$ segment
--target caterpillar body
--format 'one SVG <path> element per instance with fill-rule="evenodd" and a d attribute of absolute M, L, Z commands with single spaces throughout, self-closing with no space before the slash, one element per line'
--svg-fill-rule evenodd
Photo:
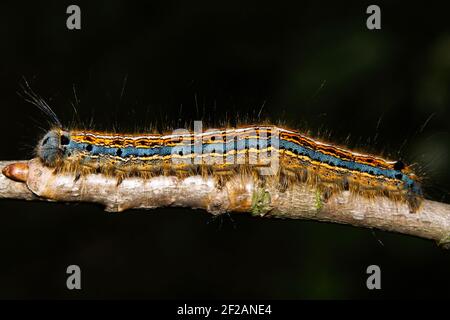
<path fill-rule="evenodd" d="M 77 177 L 83 174 L 98 173 L 117 176 L 119 184 L 123 179 L 132 176 L 147 178 L 157 175 L 191 175 L 196 174 L 215 175 L 219 181 L 236 174 L 252 174 L 259 179 L 275 181 L 284 189 L 295 183 L 310 184 L 322 193 L 325 199 L 340 191 L 346 190 L 369 197 L 384 196 L 408 204 L 411 212 L 417 211 L 423 199 L 420 180 L 413 171 L 412 166 L 406 165 L 401 161 L 392 161 L 368 154 L 362 154 L 337 146 L 319 141 L 297 131 L 270 125 L 254 125 L 236 128 L 213 129 L 203 132 L 180 130 L 170 134 L 132 134 L 110 133 L 87 130 L 67 130 L 58 125 L 46 133 L 36 148 L 37 155 L 45 165 L 55 168 L 55 172 L 73 172 Z"/>

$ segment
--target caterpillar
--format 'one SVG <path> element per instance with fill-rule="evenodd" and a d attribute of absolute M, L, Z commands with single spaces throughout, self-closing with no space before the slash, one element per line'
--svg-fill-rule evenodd
<path fill-rule="evenodd" d="M 64 128 L 51 108 L 28 87 L 28 100 L 37 106 L 51 118 L 53 126 L 39 142 L 36 148 L 36 156 L 47 166 L 55 169 L 55 175 L 59 172 L 73 172 L 77 178 L 84 174 L 104 174 L 117 177 L 118 185 L 124 179 L 133 176 L 147 178 L 159 175 L 214 175 L 217 179 L 218 183 L 236 174 L 252 174 L 257 180 L 276 182 L 282 189 L 300 183 L 311 185 L 320 192 L 325 200 L 338 192 L 345 190 L 368 197 L 383 196 L 408 204 L 411 212 L 416 212 L 423 201 L 423 195 L 420 178 L 414 173 L 413 166 L 400 161 L 391 161 L 375 155 L 359 153 L 339 146 L 314 139 L 298 131 L 272 125 L 253 125 L 231 128 L 201 130 L 201 122 L 194 122 L 194 131 L 180 129 L 168 134 L 147 133 L 137 134 L 110 133 L 91 130 L 71 130 Z"/>
<path fill-rule="evenodd" d="M 338 191 L 347 190 L 370 197 L 379 195 L 386 196 L 408 204 L 413 213 L 418 209 L 422 200 L 422 192 L 419 179 L 410 166 L 405 165 L 402 161 L 391 161 L 371 155 L 359 153 L 319 141 L 293 130 L 269 125 L 260 126 L 253 125 L 239 128 L 227 128 L 202 132 L 189 132 L 165 134 L 135 134 L 109 133 L 86 130 L 67 130 L 60 127 L 53 128 L 42 138 L 36 149 L 37 155 L 45 165 L 55 168 L 56 172 L 74 172 L 78 174 L 99 173 L 118 176 L 118 183 L 129 176 L 151 177 L 157 175 L 175 175 L 210 174 L 225 178 L 237 173 L 249 172 L 263 179 L 267 176 L 276 177 L 281 181 L 311 184 L 329 196 Z"/>

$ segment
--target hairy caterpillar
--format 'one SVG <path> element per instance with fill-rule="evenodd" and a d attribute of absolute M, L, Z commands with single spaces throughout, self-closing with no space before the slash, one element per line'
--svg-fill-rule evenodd
<path fill-rule="evenodd" d="M 261 176 L 260 170 L 273 165 L 273 159 L 277 159 L 278 166 L 273 174 L 278 177 L 284 177 L 291 181 L 310 183 L 331 194 L 339 190 L 349 190 L 368 196 L 383 195 L 408 203 L 412 211 L 416 211 L 422 199 L 422 191 L 417 177 L 409 166 L 400 161 L 390 161 L 370 155 L 357 153 L 312 139 L 297 132 L 273 126 L 249 126 L 243 128 L 215 130 L 210 132 L 161 135 L 153 134 L 131 135 L 116 133 L 110 134 L 86 130 L 81 131 L 54 128 L 45 135 L 37 147 L 37 155 L 47 165 L 59 171 L 72 171 L 78 174 L 97 173 L 116 175 L 120 180 L 130 175 L 145 177 L 164 174 L 181 174 L 188 175 L 200 172 L 204 174 L 230 175 L 238 172 L 249 171 Z"/>
<path fill-rule="evenodd" d="M 31 92 L 31 101 L 53 119 L 54 127 L 45 134 L 36 148 L 36 154 L 44 164 L 55 169 L 55 173 L 62 172 L 73 172 L 78 177 L 83 174 L 99 173 L 116 176 L 119 184 L 123 179 L 132 176 L 138 176 L 144 178 L 160 175 L 191 175 L 195 174 L 214 175 L 220 180 L 236 174 L 252 174 L 258 179 L 276 181 L 282 188 L 294 183 L 304 183 L 309 184 L 321 191 L 325 199 L 339 191 L 346 190 L 369 197 L 385 196 L 409 205 L 411 213 L 419 208 L 423 198 L 420 180 L 409 166 L 400 161 L 392 161 L 368 154 L 363 154 L 313 139 L 299 132 L 271 125 L 254 125 L 236 128 L 211 129 L 204 132 L 196 126 L 193 132 L 184 129 L 175 131 L 170 134 L 137 134 L 109 133 L 90 130 L 69 130 L 65 129 L 49 106 Z"/>

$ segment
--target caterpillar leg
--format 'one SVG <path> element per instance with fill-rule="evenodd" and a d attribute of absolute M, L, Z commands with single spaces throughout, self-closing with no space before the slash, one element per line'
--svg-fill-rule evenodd
<path fill-rule="evenodd" d="M 423 198 L 420 196 L 411 192 L 408 192 L 407 197 L 406 195 L 406 200 L 411 213 L 417 213 L 418 211 L 421 207 L 423 203 Z"/>

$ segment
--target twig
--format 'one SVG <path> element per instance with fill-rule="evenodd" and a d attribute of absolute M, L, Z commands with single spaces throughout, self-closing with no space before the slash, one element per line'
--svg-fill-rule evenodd
<path fill-rule="evenodd" d="M 119 212 L 127 209 L 138 208 L 148 209 L 169 206 L 175 206 L 204 209 L 214 215 L 230 212 L 246 212 L 255 216 L 318 220 L 397 232 L 434 240 L 440 245 L 446 248 L 450 248 L 450 205 L 442 203 L 426 200 L 417 213 L 411 213 L 407 205 L 396 202 L 384 197 L 370 199 L 352 194 L 346 191 L 329 199 L 325 203 L 317 191 L 305 185 L 296 185 L 283 191 L 272 185 L 262 185 L 250 176 L 237 175 L 221 185 L 212 177 L 192 176 L 188 177 L 162 176 L 147 179 L 135 178 L 127 178 L 118 185 L 116 178 L 98 174 L 83 176 L 77 180 L 72 174 L 54 174 L 53 170 L 45 166 L 36 158 L 29 161 L 0 161 L 0 167 L 3 173 L 0 177 L 0 198 L 8 198 L 30 200 L 43 200 L 69 202 L 91 202 L 103 204 L 106 211 Z"/>

